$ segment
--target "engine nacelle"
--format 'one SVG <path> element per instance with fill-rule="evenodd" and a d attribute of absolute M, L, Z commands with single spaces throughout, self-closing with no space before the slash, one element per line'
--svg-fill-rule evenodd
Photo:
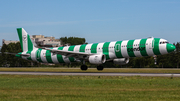
<path fill-rule="evenodd" d="M 103 54 L 99 54 L 101 55 L 95 55 L 89 56 L 89 62 L 92 64 L 101 64 L 105 63 L 106 59 L 106 56 Z"/>
<path fill-rule="evenodd" d="M 123 65 L 130 63 L 129 62 L 129 58 L 121 58 L 117 59 L 114 59 L 113 62 L 114 64 Z"/>

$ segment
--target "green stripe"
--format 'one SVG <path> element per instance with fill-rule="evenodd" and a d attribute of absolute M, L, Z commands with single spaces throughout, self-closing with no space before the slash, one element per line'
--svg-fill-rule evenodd
<path fill-rule="evenodd" d="M 141 39 L 140 44 L 140 52 L 142 56 L 148 56 L 147 52 L 146 51 L 146 43 L 147 39 Z M 142 45 L 142 46 L 141 47 L 141 45 Z"/>
<path fill-rule="evenodd" d="M 135 57 L 133 49 L 133 46 L 134 40 L 129 40 L 127 44 L 127 50 L 129 57 Z"/>
<path fill-rule="evenodd" d="M 23 54 L 22 53 L 21 51 L 20 53 L 16 54 L 15 56 L 19 58 L 22 58 L 22 56 L 20 55 L 17 54 Z"/>
<path fill-rule="evenodd" d="M 103 52 L 103 54 L 107 55 L 106 56 L 106 59 L 110 59 L 109 54 L 109 46 L 110 42 L 105 42 L 103 46 L 103 50 L 102 48 Z"/>
<path fill-rule="evenodd" d="M 69 57 L 70 62 L 75 62 L 75 59 L 73 57 Z"/>
<path fill-rule="evenodd" d="M 122 58 L 123 57 L 121 51 L 121 45 L 122 41 L 117 41 L 115 45 L 115 46 L 114 50 L 117 58 Z"/>
<path fill-rule="evenodd" d="M 33 49 L 33 44 L 31 40 L 29 34 L 27 39 L 28 41 L 28 51 L 32 51 Z"/>
<path fill-rule="evenodd" d="M 21 55 L 16 54 L 15 56 L 19 58 L 21 58 Z"/>
<path fill-rule="evenodd" d="M 86 44 L 82 45 L 81 44 L 79 52 L 85 52 L 85 50 Z"/>
<path fill-rule="evenodd" d="M 29 60 L 33 60 L 31 58 L 31 51 L 27 51 L 26 54 L 30 54 L 30 57 L 26 58 Z"/>
<path fill-rule="evenodd" d="M 70 46 L 68 49 L 68 51 L 74 51 L 74 47 L 76 46 Z"/>
<path fill-rule="evenodd" d="M 155 55 L 160 55 L 161 54 L 159 50 L 159 44 L 160 38 L 154 38 L 154 46 L 153 51 Z"/>
<path fill-rule="evenodd" d="M 61 63 L 65 63 L 63 59 L 62 55 L 57 54 L 57 58 L 60 64 Z M 63 50 L 64 47 L 59 47 L 58 50 Z"/>
<path fill-rule="evenodd" d="M 39 49 L 36 51 L 36 55 L 37 61 L 42 62 L 41 57 L 41 53 L 42 49 Z"/>
<path fill-rule="evenodd" d="M 91 53 L 97 53 L 97 49 L 98 43 L 94 43 L 93 45 L 92 43 L 91 49 Z"/>
<path fill-rule="evenodd" d="M 23 52 L 23 48 L 22 39 L 22 28 L 17 28 L 17 30 L 20 42 L 22 50 Z"/>
<path fill-rule="evenodd" d="M 48 62 L 49 63 L 53 63 L 51 56 L 51 53 L 48 49 L 46 52 L 46 59 Z"/>
<path fill-rule="evenodd" d="M 76 46 L 70 46 L 68 49 L 68 51 L 74 51 L 74 47 Z M 74 62 L 75 59 L 73 57 L 69 57 L 70 62 Z"/>

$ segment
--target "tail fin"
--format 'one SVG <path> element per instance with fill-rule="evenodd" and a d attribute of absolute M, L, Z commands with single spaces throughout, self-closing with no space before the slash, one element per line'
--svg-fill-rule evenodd
<path fill-rule="evenodd" d="M 26 31 L 22 28 L 17 28 L 17 30 L 20 42 L 21 46 L 23 52 L 27 51 L 31 51 L 35 48 L 33 43 L 32 42 L 30 37 Z"/>

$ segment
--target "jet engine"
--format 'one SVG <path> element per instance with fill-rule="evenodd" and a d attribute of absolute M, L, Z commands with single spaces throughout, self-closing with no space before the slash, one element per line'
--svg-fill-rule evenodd
<path fill-rule="evenodd" d="M 113 62 L 114 64 L 123 65 L 130 63 L 129 62 L 129 58 L 121 58 L 117 59 L 114 59 Z"/>
<path fill-rule="evenodd" d="M 99 54 L 101 55 L 95 55 L 89 56 L 89 62 L 92 64 L 101 64 L 105 63 L 106 59 L 106 56 L 103 54 Z"/>

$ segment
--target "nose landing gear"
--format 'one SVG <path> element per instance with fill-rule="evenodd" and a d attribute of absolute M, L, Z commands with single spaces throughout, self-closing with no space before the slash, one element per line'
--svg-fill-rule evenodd
<path fill-rule="evenodd" d="M 157 62 L 157 56 L 156 55 L 152 56 L 154 57 L 154 63 L 156 66 Z"/>

